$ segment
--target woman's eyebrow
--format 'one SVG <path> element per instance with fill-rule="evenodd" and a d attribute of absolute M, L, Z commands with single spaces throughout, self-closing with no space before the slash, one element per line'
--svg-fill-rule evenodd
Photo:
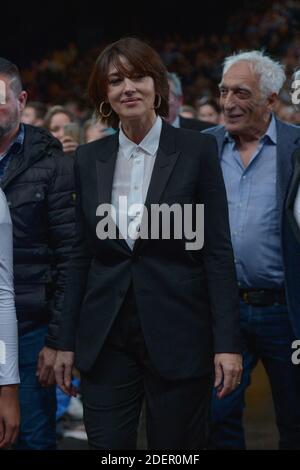
<path fill-rule="evenodd" d="M 120 73 L 118 72 L 113 72 L 107 75 L 109 76 L 107 77 L 120 76 Z"/>

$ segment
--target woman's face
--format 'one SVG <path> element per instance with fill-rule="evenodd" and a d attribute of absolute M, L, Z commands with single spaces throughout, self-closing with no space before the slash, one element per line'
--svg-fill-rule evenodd
<path fill-rule="evenodd" d="M 201 120 L 209 122 L 216 124 L 218 124 L 219 120 L 219 115 L 213 107 L 209 104 L 205 104 L 200 107 L 198 113 L 198 118 Z"/>
<path fill-rule="evenodd" d="M 121 58 L 121 61 L 130 72 L 130 77 L 125 76 L 118 71 L 114 64 L 110 64 L 108 74 L 107 99 L 113 109 L 118 115 L 122 123 L 139 120 L 146 121 L 150 119 L 153 120 L 156 116 L 154 108 L 155 102 L 155 89 L 153 77 L 145 76 L 130 70 L 130 66 L 125 58 Z M 105 105 L 104 107 L 104 112 L 107 112 Z"/>
<path fill-rule="evenodd" d="M 64 135 L 64 126 L 69 123 L 71 122 L 69 117 L 67 114 L 60 112 L 57 113 L 52 116 L 49 128 L 50 126 L 50 131 L 54 137 L 55 137 L 60 140 L 61 140 Z"/>

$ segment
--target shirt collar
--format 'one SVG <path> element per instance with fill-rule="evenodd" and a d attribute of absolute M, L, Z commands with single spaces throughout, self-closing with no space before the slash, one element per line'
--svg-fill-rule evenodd
<path fill-rule="evenodd" d="M 21 123 L 20 126 L 19 130 L 14 140 L 9 147 L 6 152 L 3 153 L 5 154 L 0 155 L 0 159 L 7 155 L 7 154 L 11 152 L 18 153 L 22 150 L 23 145 L 25 136 L 25 127 L 23 123 Z"/>
<path fill-rule="evenodd" d="M 262 139 L 266 139 L 264 138 L 268 137 L 272 143 L 277 144 L 277 136 L 276 125 L 276 121 L 274 115 L 272 114 L 271 120 L 268 128 L 265 134 L 262 138 Z"/>
<path fill-rule="evenodd" d="M 180 128 L 180 118 L 178 114 L 172 124 L 172 126 L 176 128 Z"/>
<path fill-rule="evenodd" d="M 265 142 L 268 140 L 272 142 L 273 144 L 277 144 L 277 140 L 276 121 L 274 116 L 272 113 L 271 118 L 271 120 L 266 132 L 265 133 L 260 139 L 260 142 Z M 225 132 L 224 142 L 226 142 L 235 143 L 235 142 L 234 138 L 230 135 L 228 131 Z"/>
<path fill-rule="evenodd" d="M 124 133 L 121 126 L 120 128 L 119 139 L 119 145 L 123 156 L 128 160 L 129 160 L 135 150 L 139 148 L 149 155 L 154 156 L 156 153 L 159 146 L 159 143 L 162 126 L 162 119 L 158 116 L 154 124 L 150 130 L 144 138 L 139 145 L 131 141 Z"/>

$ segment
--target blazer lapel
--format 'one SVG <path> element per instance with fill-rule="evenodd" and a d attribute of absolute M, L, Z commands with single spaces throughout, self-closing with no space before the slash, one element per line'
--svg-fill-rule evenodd
<path fill-rule="evenodd" d="M 282 220 L 283 211 L 293 172 L 293 167 L 292 156 L 294 152 L 299 145 L 300 133 L 300 127 L 299 129 L 293 126 L 286 125 L 280 121 L 276 120 L 277 134 L 277 196 L 280 220 Z"/>
<path fill-rule="evenodd" d="M 112 136 L 106 147 L 100 155 L 97 155 L 96 163 L 97 179 L 98 201 L 99 204 L 107 203 L 111 203 L 111 198 L 113 179 L 114 173 L 118 150 L 118 133 Z"/>
<path fill-rule="evenodd" d="M 299 243 L 300 243 L 300 230 L 294 216 L 294 206 L 295 200 L 298 190 L 300 183 L 300 148 L 298 147 L 294 152 L 293 156 L 294 164 L 294 171 L 289 191 L 288 192 L 286 203 L 286 209 L 287 219 Z"/>
<path fill-rule="evenodd" d="M 177 130 L 163 121 L 163 122 L 159 146 L 152 174 L 146 198 L 145 205 L 147 210 L 142 217 L 141 228 L 142 233 L 142 228 L 145 221 L 146 214 L 148 214 L 149 226 L 148 228 L 150 233 L 150 228 L 151 218 L 149 217 L 151 213 L 151 205 L 159 203 L 162 194 L 167 184 L 180 152 L 176 150 L 176 145 L 175 138 Z M 134 245 L 134 251 L 136 251 L 145 240 L 138 237 Z"/>
<path fill-rule="evenodd" d="M 298 147 L 294 152 L 292 158 L 294 161 L 294 170 L 289 190 L 288 191 L 286 203 L 286 207 L 288 208 L 292 206 L 297 193 L 300 182 L 300 147 Z"/>
<path fill-rule="evenodd" d="M 118 132 L 112 136 L 110 140 L 108 140 L 107 145 L 103 150 L 101 154 L 97 156 L 96 163 L 97 181 L 98 201 L 98 205 L 103 204 L 111 204 L 112 190 L 113 180 L 117 155 L 118 155 L 119 141 L 118 137 L 119 133 Z M 131 251 L 119 230 L 118 225 L 116 225 L 116 240 L 112 240 L 110 241 L 115 242 L 129 253 Z"/>

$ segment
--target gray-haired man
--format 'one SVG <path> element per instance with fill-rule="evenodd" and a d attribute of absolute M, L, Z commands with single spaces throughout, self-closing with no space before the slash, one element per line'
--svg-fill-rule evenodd
<path fill-rule="evenodd" d="M 225 125 L 209 130 L 217 139 L 228 200 L 232 241 L 240 290 L 240 306 L 241 324 L 244 342 L 244 371 L 241 386 L 222 400 L 213 399 L 213 426 L 211 436 L 211 448 L 245 449 L 245 440 L 242 422 L 245 391 L 250 382 L 250 375 L 258 360 L 262 361 L 270 380 L 280 438 L 279 448 L 300 448 L 300 371 L 291 361 L 293 340 L 300 337 L 300 250 L 284 210 L 284 206 L 293 170 L 293 154 L 300 145 L 300 128 L 280 122 L 272 113 L 278 94 L 285 80 L 283 67 L 258 50 L 231 56 L 225 60 L 223 74 L 220 86 L 220 102 L 224 115 Z M 215 386 L 220 384 L 217 376 Z"/>

